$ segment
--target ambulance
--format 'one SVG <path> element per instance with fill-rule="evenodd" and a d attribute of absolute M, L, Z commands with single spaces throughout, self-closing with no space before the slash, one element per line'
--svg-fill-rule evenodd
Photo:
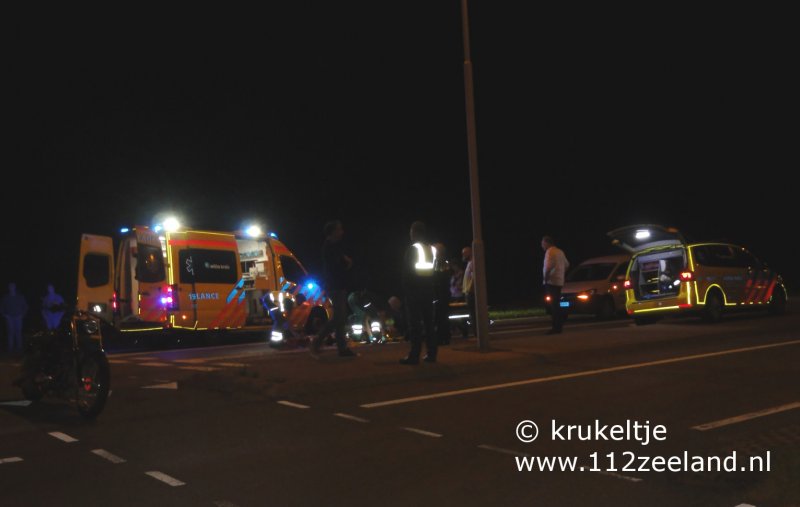
<path fill-rule="evenodd" d="M 158 227 L 137 226 L 131 229 L 122 229 L 115 257 L 113 237 L 82 234 L 79 264 L 78 307 L 96 315 L 122 332 L 170 330 L 207 331 L 238 330 L 265 330 L 274 322 L 266 308 L 276 308 L 278 313 L 291 311 L 293 302 L 299 299 L 306 302 L 304 316 L 293 315 L 292 324 L 297 331 L 315 332 L 324 324 L 330 316 L 330 302 L 294 254 L 274 235 L 250 229 L 249 234 L 176 228 L 165 230 Z"/>

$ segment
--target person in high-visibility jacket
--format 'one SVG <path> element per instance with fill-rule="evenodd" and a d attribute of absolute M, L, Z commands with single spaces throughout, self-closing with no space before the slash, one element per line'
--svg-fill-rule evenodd
<path fill-rule="evenodd" d="M 399 361 L 403 364 L 419 364 L 423 340 L 425 341 L 427 354 L 423 360 L 427 362 L 436 362 L 438 346 L 434 328 L 433 302 L 434 298 L 434 269 L 435 249 L 425 240 L 426 232 L 425 223 L 417 221 L 411 225 L 410 232 L 411 245 L 406 249 L 402 273 L 402 283 L 405 296 L 405 302 L 408 330 L 408 337 L 411 344 L 411 348 L 407 356 Z"/>

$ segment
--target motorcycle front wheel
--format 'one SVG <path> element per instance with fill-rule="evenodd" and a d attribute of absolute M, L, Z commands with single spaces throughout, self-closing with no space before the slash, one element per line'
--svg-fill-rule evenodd
<path fill-rule="evenodd" d="M 83 357 L 79 365 L 79 371 L 76 401 L 78 411 L 85 418 L 94 420 L 103 410 L 108 397 L 110 386 L 110 370 L 107 358 L 103 352 L 96 352 Z"/>

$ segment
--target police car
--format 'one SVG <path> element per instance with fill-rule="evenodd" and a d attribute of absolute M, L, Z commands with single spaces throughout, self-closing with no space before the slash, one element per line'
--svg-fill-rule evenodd
<path fill-rule="evenodd" d="M 787 294 L 783 279 L 772 269 L 743 247 L 727 243 L 689 243 L 676 229 L 653 225 L 637 225 L 620 228 L 608 233 L 614 244 L 630 252 L 632 256 L 624 282 L 627 312 L 638 325 L 653 323 L 662 316 L 688 313 L 699 314 L 709 322 L 719 321 L 725 312 L 744 309 L 767 308 L 773 315 L 785 312 Z"/>

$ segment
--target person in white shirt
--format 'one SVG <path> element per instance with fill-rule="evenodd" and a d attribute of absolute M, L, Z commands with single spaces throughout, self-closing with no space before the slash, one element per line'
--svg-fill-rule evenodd
<path fill-rule="evenodd" d="M 556 334 L 561 333 L 563 325 L 564 317 L 560 304 L 561 292 L 565 279 L 565 273 L 569 267 L 569 263 L 563 251 L 557 247 L 552 236 L 547 235 L 542 238 L 541 245 L 545 253 L 543 267 L 543 281 L 545 297 L 545 304 L 549 307 L 552 319 L 552 327 L 546 334 Z"/>
<path fill-rule="evenodd" d="M 467 327 L 464 333 L 464 338 L 467 338 L 470 328 L 474 334 L 477 329 L 476 323 L 475 310 L 474 275 L 472 252 L 471 247 L 465 246 L 462 250 L 462 259 L 466 266 L 464 272 L 462 289 L 469 314 Z"/>

